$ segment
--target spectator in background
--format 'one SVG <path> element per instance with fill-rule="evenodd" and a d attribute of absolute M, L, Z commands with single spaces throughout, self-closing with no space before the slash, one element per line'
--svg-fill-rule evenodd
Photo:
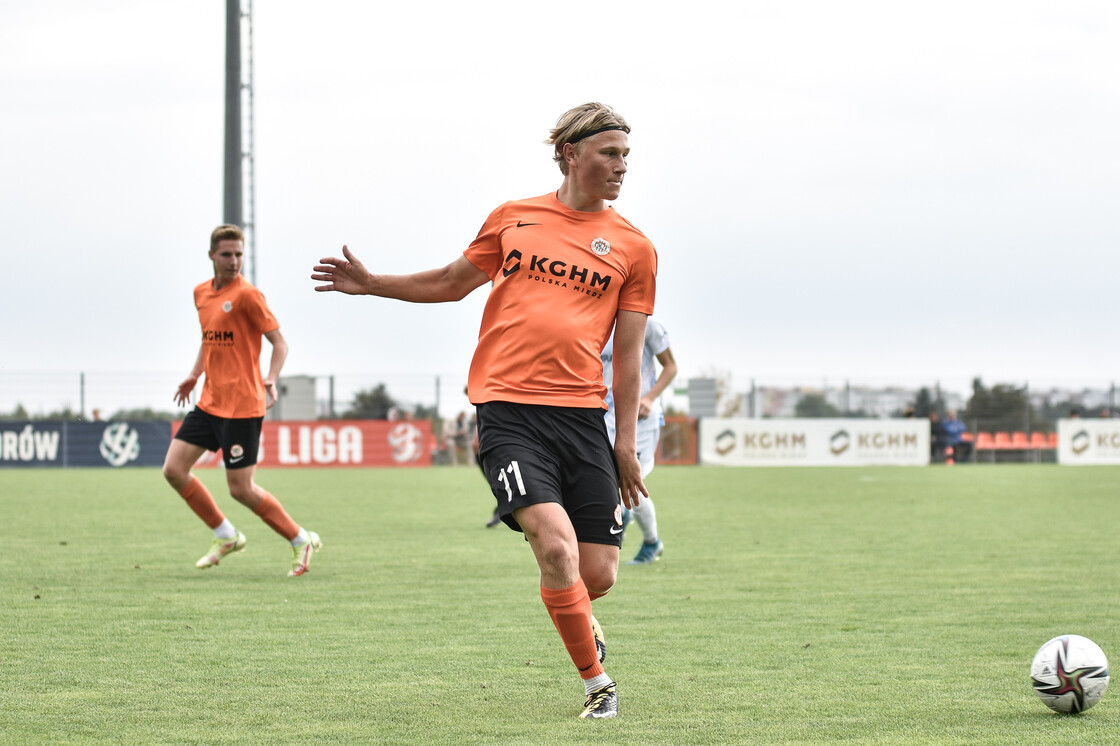
<path fill-rule="evenodd" d="M 456 438 L 456 424 L 455 420 L 445 420 L 443 423 L 443 439 L 444 447 L 446 451 L 449 465 L 457 465 L 458 461 L 457 457 Z"/>
<path fill-rule="evenodd" d="M 940 419 L 939 414 L 934 410 L 930 410 L 928 417 L 930 424 L 930 434 L 931 462 L 938 463 L 945 461 L 946 435 L 945 427 Z"/>
<path fill-rule="evenodd" d="M 477 416 L 473 409 L 467 423 L 467 430 L 469 435 L 471 454 L 470 460 L 476 465 L 480 465 L 481 461 L 478 452 L 477 423 Z"/>
<path fill-rule="evenodd" d="M 947 410 L 946 419 L 942 426 L 945 436 L 945 449 L 952 448 L 955 462 L 960 463 L 968 461 L 971 455 L 972 445 L 969 441 L 964 440 L 963 436 L 967 431 L 966 425 L 957 417 L 957 413 L 953 410 Z"/>
<path fill-rule="evenodd" d="M 454 464 L 462 463 L 467 464 L 470 430 L 465 411 L 461 411 L 456 418 L 451 426 L 449 446 L 453 453 L 452 459 Z"/>

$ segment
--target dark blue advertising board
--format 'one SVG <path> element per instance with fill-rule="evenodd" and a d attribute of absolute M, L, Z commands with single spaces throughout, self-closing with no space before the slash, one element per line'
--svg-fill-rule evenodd
<path fill-rule="evenodd" d="M 0 423 L 0 467 L 90 467 L 161 466 L 172 437 L 170 423 L 159 421 L 85 422 L 51 422 L 14 421 Z"/>

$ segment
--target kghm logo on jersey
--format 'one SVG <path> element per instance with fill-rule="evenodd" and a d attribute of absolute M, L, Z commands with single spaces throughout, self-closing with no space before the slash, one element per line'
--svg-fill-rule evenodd
<path fill-rule="evenodd" d="M 599 238 L 595 238 L 591 243 L 591 249 L 596 255 L 605 256 L 610 252 L 611 246 L 605 239 Z"/>
<path fill-rule="evenodd" d="M 204 344 L 220 346 L 232 346 L 234 343 L 234 332 L 227 330 L 208 330 L 204 329 L 202 332 L 202 339 Z"/>
<path fill-rule="evenodd" d="M 563 289 L 568 288 L 593 298 L 602 298 L 610 285 L 612 278 L 610 274 L 603 275 L 593 269 L 533 254 L 528 260 L 528 272 L 524 275 L 525 279 Z M 502 266 L 503 277 L 508 277 L 522 270 L 524 258 L 520 250 L 514 249 L 507 256 Z M 608 247 L 604 253 L 609 250 L 609 245 L 601 239 L 596 239 Z"/>

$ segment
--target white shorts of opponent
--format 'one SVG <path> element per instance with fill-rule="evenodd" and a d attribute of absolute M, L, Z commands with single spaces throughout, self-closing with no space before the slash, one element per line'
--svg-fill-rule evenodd
<path fill-rule="evenodd" d="M 637 453 L 642 472 L 643 479 L 652 472 L 655 462 L 655 457 L 660 435 L 660 427 L 638 429 L 637 436 Z M 608 435 L 613 446 L 615 440 L 615 430 L 608 425 Z"/>

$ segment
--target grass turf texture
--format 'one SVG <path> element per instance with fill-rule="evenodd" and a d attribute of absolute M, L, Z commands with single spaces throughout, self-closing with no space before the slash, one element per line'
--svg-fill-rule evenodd
<path fill-rule="evenodd" d="M 306 576 L 288 579 L 288 545 L 226 493 L 221 471 L 201 473 L 229 517 L 249 536 L 248 550 L 205 572 L 192 566 L 209 545 L 209 533 L 154 470 L 0 470 L 0 513 L 7 518 L 7 549 L 0 557 L 0 743 L 329 743 L 992 744 L 1115 743 L 1120 740 L 1120 695 L 1115 690 L 1081 716 L 1053 715 L 1029 688 L 1029 663 L 1042 642 L 1066 632 L 1086 635 L 1120 661 L 1120 632 L 1117 628 L 1120 508 L 1117 468 L 995 465 L 946 468 L 750 469 L 659 467 L 650 478 L 666 553 L 654 566 L 621 566 L 616 590 L 594 604 L 608 641 L 607 672 L 619 682 L 620 718 L 612 721 L 579 721 L 583 690 L 540 601 L 535 565 L 526 542 L 503 526 L 486 530 L 492 501 L 477 470 L 465 468 L 414 470 L 261 470 L 257 480 L 276 494 L 296 520 L 321 534 L 325 544 Z M 641 533 L 632 525 L 623 548 L 623 563 L 635 554 Z"/>

